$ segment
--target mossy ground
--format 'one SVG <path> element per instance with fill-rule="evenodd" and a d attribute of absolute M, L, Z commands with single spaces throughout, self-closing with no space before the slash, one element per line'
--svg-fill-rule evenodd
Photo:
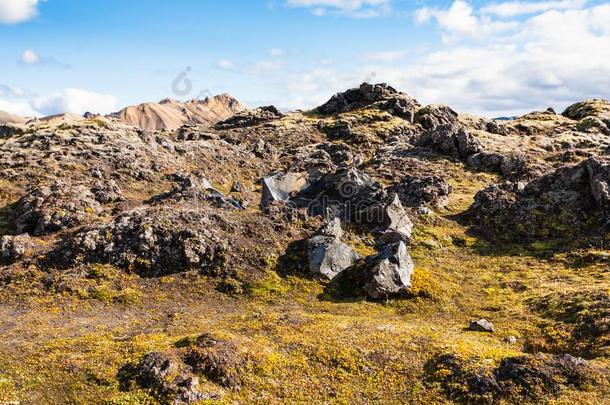
<path fill-rule="evenodd" d="M 253 359 L 246 371 L 241 391 L 225 390 L 221 403 L 443 403 L 448 401 L 439 387 L 425 383 L 425 363 L 440 352 L 454 353 L 494 365 L 507 356 L 516 356 L 543 344 L 546 351 L 567 350 L 560 339 L 548 339 L 550 324 L 563 331 L 561 301 L 551 300 L 552 308 L 542 309 L 532 303 L 569 293 L 573 300 L 583 300 L 582 308 L 592 309 L 587 291 L 607 292 L 610 281 L 606 252 L 583 250 L 569 254 L 526 248 L 513 249 L 473 238 L 465 227 L 451 219 L 469 205 L 475 192 L 494 179 L 490 176 L 462 173 L 462 180 L 453 179 L 454 192 L 447 210 L 418 220 L 411 254 L 416 264 L 412 297 L 378 303 L 360 299 L 337 301 L 327 296 L 324 284 L 295 273 L 279 274 L 276 270 L 283 251 L 268 256 L 266 276 L 231 295 L 217 291 L 218 281 L 193 274 L 175 275 L 153 280 L 122 275 L 109 266 L 93 266 L 81 284 L 50 292 L 45 289 L 45 277 L 36 269 L 26 270 L 0 291 L 0 403 L 16 400 L 36 404 L 95 403 L 124 404 L 155 403 L 145 391 L 121 392 L 116 376 L 122 364 L 135 361 L 147 352 L 166 349 L 208 331 L 238 337 Z M 610 385 L 583 391 L 565 390 L 555 401 L 559 403 L 607 403 L 610 398 Z M 466 331 L 470 320 L 489 318 L 497 329 L 493 335 Z M 352 235 L 348 242 L 365 254 L 371 249 L 366 235 Z M 602 367 L 610 366 L 608 355 L 597 350 L 591 362 Z M 517 336 L 517 344 L 505 343 L 507 336 Z"/>

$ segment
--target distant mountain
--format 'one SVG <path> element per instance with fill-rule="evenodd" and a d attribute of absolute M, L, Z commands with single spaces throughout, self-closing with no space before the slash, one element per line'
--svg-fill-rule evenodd
<path fill-rule="evenodd" d="M 0 111 L 0 124 L 22 124 L 26 123 L 26 119 L 13 114 L 8 113 Z"/>
<path fill-rule="evenodd" d="M 165 99 L 157 103 L 146 103 L 127 107 L 120 111 L 109 115 L 111 117 L 116 118 L 130 125 L 150 130 L 176 129 L 186 124 L 198 124 L 211 125 L 224 120 L 239 112 L 246 110 L 245 106 L 228 94 L 223 94 L 201 100 L 191 100 L 185 103 L 170 99 Z"/>

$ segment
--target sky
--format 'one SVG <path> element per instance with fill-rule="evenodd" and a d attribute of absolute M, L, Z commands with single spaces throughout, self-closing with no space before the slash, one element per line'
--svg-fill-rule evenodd
<path fill-rule="evenodd" d="M 284 110 L 305 109 L 321 104 L 336 93 L 366 82 L 385 82 L 425 103 L 446 103 L 458 111 L 491 116 L 517 115 L 551 106 L 559 110 L 574 102 L 590 98 L 610 98 L 610 1 L 590 0 L 237 0 L 114 0 L 94 1 L 72 0 L 0 0 L 0 110 L 25 116 L 40 116 L 66 112 L 81 114 L 85 112 L 110 113 L 128 105 L 170 98 L 185 100 L 227 92 L 252 107 L 272 104 Z"/>

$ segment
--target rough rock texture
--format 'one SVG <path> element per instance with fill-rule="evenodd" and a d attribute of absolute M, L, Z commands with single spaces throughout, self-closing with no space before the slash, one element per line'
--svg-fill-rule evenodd
<path fill-rule="evenodd" d="M 222 129 L 243 128 L 257 125 L 282 118 L 283 114 L 274 106 L 264 106 L 251 110 L 247 110 L 240 112 L 229 118 L 214 125 L 215 129 L 222 130 Z"/>
<path fill-rule="evenodd" d="M 442 105 L 429 105 L 418 110 L 415 117 L 415 123 L 420 124 L 426 131 L 430 131 L 442 126 L 454 126 L 458 124 L 458 113 L 451 109 L 450 107 Z"/>
<path fill-rule="evenodd" d="M 54 256 L 62 263 L 106 263 L 147 276 L 158 276 L 192 270 L 197 270 L 206 274 L 219 274 L 223 269 L 225 244 L 214 230 L 215 218 L 198 210 L 181 207 L 163 207 L 139 209 L 121 214 L 108 224 L 96 228 L 86 229 L 69 237 L 65 243 L 59 247 Z"/>
<path fill-rule="evenodd" d="M 194 403 L 206 400 L 219 399 L 219 394 L 200 391 L 199 383 L 199 379 L 189 368 L 185 366 L 181 359 L 171 353 L 159 352 L 153 352 L 144 356 L 136 366 L 130 366 L 126 367 L 122 370 L 123 378 L 123 384 L 127 385 L 132 379 L 139 387 L 151 390 L 155 398 L 165 403 L 177 405 Z"/>
<path fill-rule="evenodd" d="M 401 178 L 399 183 L 390 190 L 396 192 L 403 204 L 408 207 L 431 206 L 437 208 L 443 208 L 448 202 L 448 198 L 453 188 L 440 176 L 416 176 L 408 175 Z"/>
<path fill-rule="evenodd" d="M 601 372 L 586 361 L 567 354 L 559 356 L 554 356 L 542 354 L 505 358 L 498 367 L 481 366 L 477 364 L 476 360 L 466 360 L 452 354 L 445 354 L 434 358 L 426 365 L 430 383 L 439 381 L 448 398 L 459 403 L 479 403 L 488 404 L 497 403 L 502 400 L 511 402 L 522 401 L 539 401 L 558 396 L 566 388 L 583 388 L 601 378 Z"/>
<path fill-rule="evenodd" d="M 319 231 L 317 235 L 312 238 L 308 241 L 308 247 L 309 269 L 312 274 L 323 278 L 332 279 L 344 270 L 352 265 L 359 259 L 359 255 L 350 247 L 341 241 L 341 237 L 343 233 L 339 218 L 334 218 Z"/>
<path fill-rule="evenodd" d="M 610 160 L 604 157 L 598 157 L 589 159 L 575 166 L 564 167 L 539 178 L 524 186 L 517 184 L 493 185 L 477 194 L 474 203 L 469 210 L 469 215 L 477 229 L 484 234 L 494 235 L 503 239 L 526 240 L 563 237 L 567 238 L 574 237 L 582 232 L 591 232 L 609 226 L 607 216 L 610 209 Z"/>
<path fill-rule="evenodd" d="M 424 146 L 432 149 L 456 159 L 463 160 L 474 154 L 482 151 L 482 146 L 470 133 L 451 124 L 441 124 L 423 133 L 417 142 L 417 146 Z"/>
<path fill-rule="evenodd" d="M 587 117 L 610 118 L 610 102 L 602 99 L 593 99 L 576 103 L 568 107 L 562 114 L 564 116 L 571 119 L 579 121 Z"/>
<path fill-rule="evenodd" d="M 411 285 L 411 278 L 414 268 L 414 266 L 406 245 L 402 241 L 394 244 L 386 246 L 379 254 L 373 256 L 367 257 L 362 264 L 358 264 L 348 270 L 348 276 L 351 281 L 373 299 L 383 299 L 393 296 L 407 293 Z"/>
<path fill-rule="evenodd" d="M 345 92 L 336 94 L 328 102 L 314 110 L 314 112 L 327 115 L 331 115 L 343 113 L 365 107 L 373 106 L 386 111 L 412 122 L 419 105 L 416 100 L 405 94 L 399 92 L 386 84 L 380 84 L 372 85 L 364 82 L 359 88 L 350 89 Z"/>
<path fill-rule="evenodd" d="M 21 235 L 13 236 L 5 235 L 0 238 L 0 260 L 12 262 L 19 259 L 23 257 L 32 244 L 30 236 L 27 234 L 23 234 Z"/>
<path fill-rule="evenodd" d="M 194 372 L 202 374 L 208 379 L 224 387 L 234 389 L 239 389 L 242 383 L 242 375 L 247 362 L 246 355 L 240 347 L 238 343 L 234 341 L 217 337 L 211 334 L 204 334 L 197 338 L 195 344 L 188 348 L 184 356 L 186 363 L 191 366 Z"/>
<path fill-rule="evenodd" d="M 93 190 L 83 185 L 74 186 L 61 182 L 57 182 L 49 186 L 44 186 L 36 189 L 18 201 L 15 211 L 15 228 L 18 234 L 26 232 L 35 235 L 42 235 L 77 226 L 83 223 L 89 218 L 101 212 L 102 208 L 97 198 L 107 202 L 110 192 L 102 186 L 95 186 Z"/>
<path fill-rule="evenodd" d="M 191 203 L 206 203 L 219 208 L 224 208 L 237 209 L 241 208 L 241 204 L 237 201 L 231 198 L 226 197 L 212 186 L 207 179 L 203 177 L 199 177 L 182 173 L 175 173 L 172 178 L 180 184 L 171 190 L 153 197 L 148 202 L 154 205 L 169 202 L 182 202 L 187 201 Z"/>

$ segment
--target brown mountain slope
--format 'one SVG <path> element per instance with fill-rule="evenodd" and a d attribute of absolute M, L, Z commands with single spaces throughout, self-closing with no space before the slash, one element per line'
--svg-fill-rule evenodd
<path fill-rule="evenodd" d="M 7 124 L 11 123 L 22 124 L 26 122 L 27 121 L 23 118 L 16 115 L 0 111 L 0 124 Z"/>
<path fill-rule="evenodd" d="M 246 109 L 239 101 L 227 94 L 223 94 L 201 100 L 191 100 L 185 103 L 169 99 L 165 99 L 158 103 L 148 103 L 127 107 L 120 111 L 109 115 L 130 125 L 137 126 L 144 129 L 155 130 L 167 129 L 172 130 L 186 124 L 199 124 L 210 125 L 228 118 Z"/>

